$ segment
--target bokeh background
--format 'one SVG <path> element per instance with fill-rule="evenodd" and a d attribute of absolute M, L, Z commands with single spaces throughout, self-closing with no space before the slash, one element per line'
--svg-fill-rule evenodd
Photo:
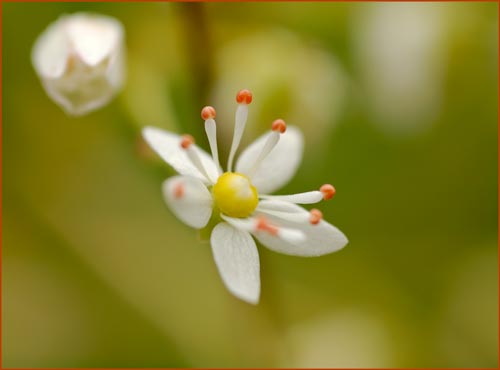
<path fill-rule="evenodd" d="M 2 354 L 4 367 L 435 367 L 498 367 L 497 149 L 498 81 L 498 3 L 243 3 L 175 4 L 149 3 L 67 4 L 3 3 L 2 7 L 3 69 L 3 111 Z M 191 132 L 203 147 L 208 147 L 199 113 L 204 104 L 214 105 L 218 111 L 219 143 L 225 159 L 232 133 L 236 90 L 249 87 L 254 93 L 245 139 L 246 143 L 265 131 L 277 116 L 302 127 L 306 137 L 305 157 L 297 175 L 281 193 L 300 192 L 330 181 L 338 190 L 335 200 L 320 205 L 326 218 L 343 230 L 351 242 L 344 250 L 325 257 L 307 259 L 276 254 L 260 246 L 263 290 L 260 305 L 253 307 L 228 294 L 219 277 L 208 244 L 198 242 L 196 232 L 177 221 L 161 200 L 160 183 L 174 172 L 148 149 L 140 137 L 141 126 L 153 125 L 181 133 Z M 70 118 L 45 95 L 30 63 L 30 50 L 37 36 L 61 14 L 84 10 L 111 15 L 122 21 L 126 29 L 128 77 L 124 90 L 109 106 L 82 118 Z"/>

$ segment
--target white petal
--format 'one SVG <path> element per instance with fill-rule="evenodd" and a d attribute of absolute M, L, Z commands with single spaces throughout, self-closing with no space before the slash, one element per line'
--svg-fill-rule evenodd
<path fill-rule="evenodd" d="M 49 25 L 45 31 L 38 37 L 33 48 L 32 55 L 32 62 L 38 74 L 43 78 L 58 78 L 63 74 L 66 68 L 68 56 L 70 51 L 69 44 L 66 33 L 61 30 L 63 21 L 61 19 Z"/>
<path fill-rule="evenodd" d="M 191 162 L 185 150 L 180 147 L 181 137 L 178 135 L 153 127 L 145 127 L 142 132 L 144 138 L 158 155 L 170 165 L 178 172 L 183 175 L 193 176 L 201 180 L 205 183 L 209 183 L 205 177 Z M 193 145 L 199 156 L 205 168 L 211 179 L 217 179 L 219 172 L 211 156 L 197 146 Z"/>
<path fill-rule="evenodd" d="M 188 176 L 175 176 L 166 180 L 163 184 L 162 188 L 165 201 L 175 215 L 182 221 L 191 227 L 200 229 L 207 225 L 212 213 L 213 205 L 212 197 L 206 186 L 202 182 L 196 178 Z"/>
<path fill-rule="evenodd" d="M 85 63 L 91 66 L 95 66 L 105 59 L 109 57 L 120 47 L 123 35 L 123 29 L 120 23 L 113 18 L 82 13 L 78 13 L 65 18 L 67 21 L 65 25 L 69 40 L 75 51 Z"/>
<path fill-rule="evenodd" d="M 282 134 L 278 143 L 270 153 L 261 163 L 252 178 L 252 182 L 261 193 L 271 193 L 285 185 L 294 175 L 299 165 L 302 158 L 303 148 L 303 137 L 301 131 L 297 128 L 293 126 L 288 126 L 286 132 Z M 243 152 L 239 158 L 236 167 L 236 171 L 245 174 L 251 171 L 252 167 L 265 145 L 268 137 L 272 132 L 263 135 L 259 138 L 247 148 Z"/>
<path fill-rule="evenodd" d="M 297 222 L 277 216 L 271 212 L 267 213 L 265 209 L 273 210 L 277 212 L 289 213 L 293 215 L 303 214 L 305 216 L 310 213 L 301 207 L 291 203 L 270 200 L 260 202 L 259 207 L 256 213 L 263 215 L 278 226 L 301 231 L 306 235 L 305 241 L 299 244 L 295 243 L 290 243 L 282 239 L 277 238 L 265 233 L 254 234 L 257 239 L 265 246 L 274 251 L 286 254 L 308 257 L 313 256 L 319 256 L 337 251 L 343 248 L 348 242 L 346 236 L 334 226 L 323 220 L 317 225 L 313 225 L 304 217 L 302 222 Z"/>
<path fill-rule="evenodd" d="M 249 303 L 258 304 L 260 293 L 260 268 L 258 252 L 254 241 L 248 232 L 239 230 L 224 222 L 218 224 L 211 233 L 211 243 L 214 259 L 222 279 L 224 283 L 230 292 L 239 298 Z"/>

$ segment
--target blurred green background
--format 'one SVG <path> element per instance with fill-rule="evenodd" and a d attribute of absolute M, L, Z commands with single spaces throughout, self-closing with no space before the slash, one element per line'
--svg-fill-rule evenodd
<path fill-rule="evenodd" d="M 149 3 L 67 4 L 3 3 L 3 117 L 2 350 L 4 367 L 482 367 L 498 367 L 497 159 L 498 3 L 217 3 L 201 4 Z M 244 87 L 255 92 L 244 142 L 265 131 L 277 116 L 302 127 L 306 137 L 305 157 L 297 175 L 281 193 L 306 191 L 329 181 L 337 187 L 337 198 L 320 206 L 326 218 L 345 232 L 351 242 L 343 251 L 319 258 L 300 258 L 276 254 L 261 246 L 262 302 L 254 307 L 236 299 L 225 290 L 213 261 L 209 245 L 198 242 L 196 232 L 177 221 L 163 202 L 159 185 L 174 172 L 148 149 L 140 137 L 140 127 L 151 124 L 181 133 L 190 131 L 204 148 L 208 147 L 199 113 L 204 104 L 214 105 L 218 112 L 219 146 L 225 159 L 232 135 L 235 92 Z M 30 50 L 36 38 L 60 14 L 88 10 L 114 16 L 126 27 L 128 78 L 124 90 L 109 106 L 82 118 L 70 118 L 45 95 L 30 62 Z"/>

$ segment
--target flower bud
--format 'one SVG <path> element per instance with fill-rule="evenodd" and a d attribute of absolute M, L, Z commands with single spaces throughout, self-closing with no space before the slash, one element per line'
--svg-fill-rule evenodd
<path fill-rule="evenodd" d="M 76 116 L 85 114 L 101 107 L 108 103 L 122 86 L 124 75 L 124 47 L 123 43 L 124 33 L 121 23 L 116 19 L 105 16 L 83 13 L 76 13 L 71 15 L 64 15 L 50 25 L 38 38 L 32 50 L 32 62 L 45 90 L 51 99 L 65 110 L 67 114 Z"/>

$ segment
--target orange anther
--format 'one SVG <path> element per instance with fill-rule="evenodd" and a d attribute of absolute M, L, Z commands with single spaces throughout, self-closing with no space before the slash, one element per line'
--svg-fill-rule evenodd
<path fill-rule="evenodd" d="M 256 223 L 256 229 L 259 231 L 263 231 L 266 229 L 267 225 L 267 220 L 265 217 L 261 216 L 257 218 Z"/>
<path fill-rule="evenodd" d="M 201 114 L 201 116 L 203 120 L 207 120 L 211 118 L 213 118 L 212 119 L 216 117 L 216 113 L 215 109 L 211 106 L 206 106 L 202 109 Z"/>
<path fill-rule="evenodd" d="M 176 199 L 179 199 L 183 197 L 185 193 L 185 187 L 183 183 L 179 182 L 176 184 L 175 185 L 173 190 L 173 194 Z"/>
<path fill-rule="evenodd" d="M 332 198 L 335 195 L 336 191 L 334 187 L 330 184 L 325 184 L 320 187 L 320 190 L 323 194 L 323 198 L 324 200 L 328 200 Z"/>
<path fill-rule="evenodd" d="M 286 130 L 286 125 L 285 121 L 281 119 L 276 119 L 272 124 L 272 131 L 278 131 L 283 134 Z"/>
<path fill-rule="evenodd" d="M 312 225 L 316 225 L 322 220 L 323 216 L 322 212 L 320 210 L 316 209 L 312 209 L 310 212 L 310 216 L 309 220 Z"/>
<path fill-rule="evenodd" d="M 278 227 L 269 224 L 267 227 L 267 230 L 266 230 L 270 235 L 275 236 L 277 235 L 279 231 Z"/>
<path fill-rule="evenodd" d="M 265 217 L 261 216 L 257 219 L 256 227 L 257 231 L 263 231 L 267 232 L 272 235 L 275 236 L 278 234 L 279 230 L 276 226 L 270 224 Z"/>
<path fill-rule="evenodd" d="M 185 134 L 187 135 L 183 135 L 181 139 L 181 144 L 180 144 L 183 149 L 186 149 L 194 143 L 194 139 L 191 135 Z"/>
<path fill-rule="evenodd" d="M 252 101 L 252 93 L 247 89 L 241 89 L 237 94 L 236 99 L 237 103 L 242 104 L 250 104 Z"/>

